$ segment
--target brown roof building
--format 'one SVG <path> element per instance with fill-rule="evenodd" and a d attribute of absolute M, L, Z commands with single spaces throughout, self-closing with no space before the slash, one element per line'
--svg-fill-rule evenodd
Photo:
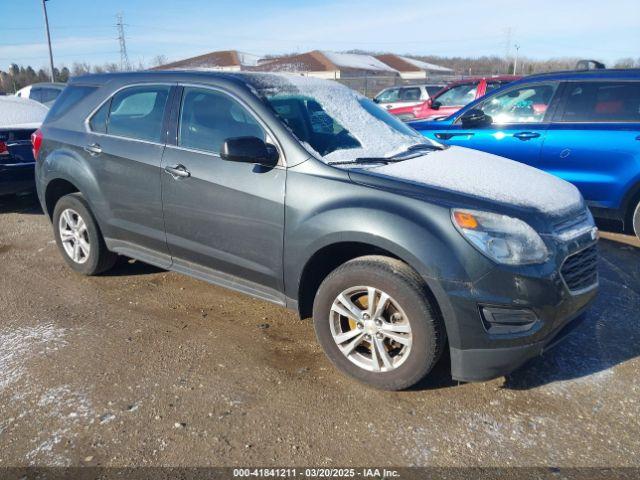
<path fill-rule="evenodd" d="M 159 66 L 152 68 L 155 70 L 180 69 L 208 69 L 224 71 L 239 71 L 248 69 L 257 65 L 259 58 L 258 56 L 234 50 L 228 50 L 224 51 L 216 51 Z"/>
<path fill-rule="evenodd" d="M 378 75 L 395 76 L 399 73 L 391 67 L 372 56 L 359 54 L 341 53 L 315 50 L 310 52 L 260 61 L 258 66 L 250 69 L 256 71 L 297 73 L 308 76 L 332 79 L 336 79 L 367 75 Z"/>
<path fill-rule="evenodd" d="M 452 69 L 429 63 L 408 57 L 392 54 L 377 55 L 375 58 L 385 64 L 397 71 L 402 79 L 418 79 L 425 78 L 429 75 L 438 74 L 445 75 L 454 73 Z"/>

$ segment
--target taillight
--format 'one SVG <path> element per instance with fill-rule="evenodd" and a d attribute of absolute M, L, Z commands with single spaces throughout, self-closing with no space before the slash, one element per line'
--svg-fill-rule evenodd
<path fill-rule="evenodd" d="M 0 156 L 10 155 L 6 144 L 4 141 L 0 140 Z"/>
<path fill-rule="evenodd" d="M 43 137 L 42 133 L 40 129 L 37 129 L 36 131 L 31 134 L 32 151 L 34 159 L 35 160 L 37 161 L 39 152 L 42 144 Z"/>

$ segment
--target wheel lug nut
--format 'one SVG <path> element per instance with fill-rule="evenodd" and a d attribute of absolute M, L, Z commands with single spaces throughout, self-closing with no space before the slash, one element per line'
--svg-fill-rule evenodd
<path fill-rule="evenodd" d="M 380 339 L 384 338 L 383 337 L 382 333 L 378 332 L 376 335 L 376 338 Z"/>
<path fill-rule="evenodd" d="M 362 317 L 365 321 L 366 320 L 370 319 L 370 317 L 368 313 L 363 313 Z"/>
<path fill-rule="evenodd" d="M 376 326 L 382 326 L 382 321 L 380 320 L 376 320 L 375 323 Z"/>
<path fill-rule="evenodd" d="M 371 340 L 371 335 L 367 334 L 363 337 L 368 341 Z"/>
<path fill-rule="evenodd" d="M 362 329 L 364 328 L 364 324 L 360 322 L 357 323 L 357 327 L 358 329 Z"/>

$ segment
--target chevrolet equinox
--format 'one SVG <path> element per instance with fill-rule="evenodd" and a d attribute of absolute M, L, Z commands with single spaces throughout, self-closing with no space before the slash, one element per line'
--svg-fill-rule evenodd
<path fill-rule="evenodd" d="M 32 138 L 39 200 L 52 222 L 58 248 L 71 269 L 90 276 L 109 270 L 118 254 L 182 273 L 297 310 L 303 318 L 312 316 L 318 341 L 334 365 L 343 372 L 378 389 L 404 389 L 418 382 L 429 373 L 444 351 L 451 357 L 452 378 L 463 381 L 481 381 L 505 375 L 558 342 L 582 319 L 597 290 L 597 230 L 580 194 L 573 186 L 546 173 L 497 156 L 460 147 L 447 147 L 425 138 L 363 96 L 335 82 L 280 74 L 169 71 L 95 75 L 73 78 Z"/>

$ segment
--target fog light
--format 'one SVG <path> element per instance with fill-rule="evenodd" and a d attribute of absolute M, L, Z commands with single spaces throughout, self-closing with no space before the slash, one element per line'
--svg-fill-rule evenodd
<path fill-rule="evenodd" d="M 489 307 L 481 306 L 481 311 L 483 323 L 485 328 L 489 334 L 505 335 L 510 334 L 524 333 L 532 329 L 538 321 L 538 319 L 534 312 L 526 309 L 516 309 L 493 307 Z"/>

